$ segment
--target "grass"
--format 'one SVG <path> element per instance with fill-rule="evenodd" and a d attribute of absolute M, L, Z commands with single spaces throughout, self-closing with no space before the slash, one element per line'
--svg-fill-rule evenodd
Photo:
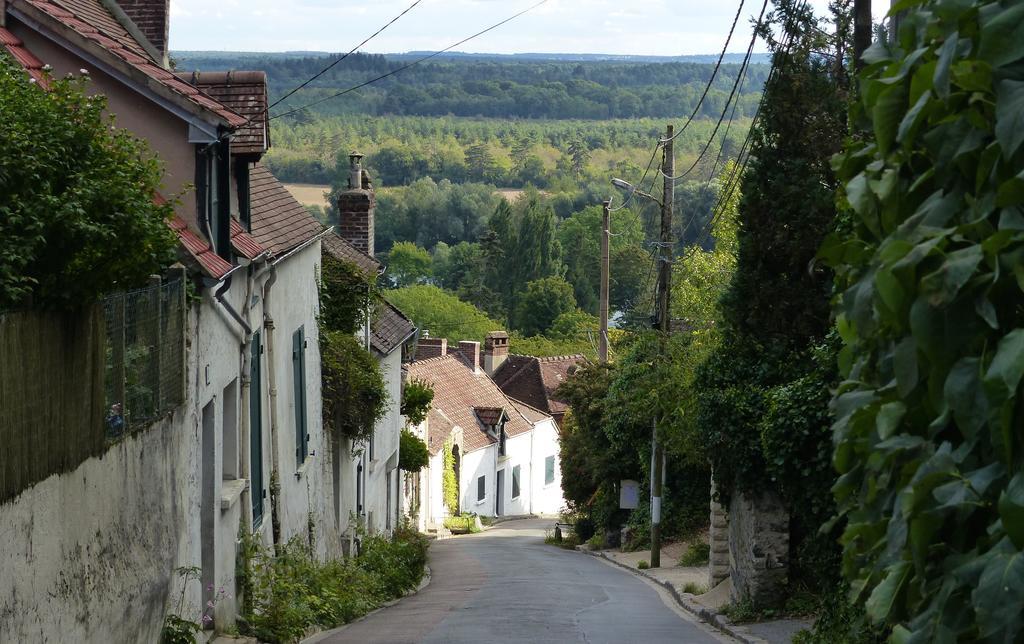
<path fill-rule="evenodd" d="M 444 521 L 444 526 L 452 532 L 467 533 L 478 533 L 482 531 L 477 527 L 474 515 L 464 515 L 462 516 L 455 516 L 447 517 Z"/>
<path fill-rule="evenodd" d="M 547 530 L 545 534 L 545 544 L 552 545 L 573 551 L 579 543 L 578 538 L 574 535 L 563 536 L 561 540 L 556 538 L 553 530 Z"/>
<path fill-rule="evenodd" d="M 692 542 L 680 558 L 678 562 L 679 566 L 695 567 L 708 564 L 710 555 L 710 544 L 702 542 Z"/>
<path fill-rule="evenodd" d="M 650 568 L 649 563 L 645 560 L 640 560 L 637 564 L 637 568 L 641 570 L 645 570 Z"/>
<path fill-rule="evenodd" d="M 780 608 L 757 607 L 749 600 L 743 600 L 723 607 L 722 613 L 735 623 L 756 622 L 788 618 L 795 619 L 813 617 L 818 611 L 821 603 L 819 598 L 808 590 L 795 590 Z"/>
<path fill-rule="evenodd" d="M 587 540 L 587 544 L 591 547 L 591 549 L 597 550 L 605 548 L 605 543 L 603 535 L 599 533 L 595 533 L 591 538 Z"/>
<path fill-rule="evenodd" d="M 707 587 L 703 585 L 692 582 L 687 582 L 682 589 L 684 593 L 688 593 L 694 595 L 701 595 L 707 592 Z"/>

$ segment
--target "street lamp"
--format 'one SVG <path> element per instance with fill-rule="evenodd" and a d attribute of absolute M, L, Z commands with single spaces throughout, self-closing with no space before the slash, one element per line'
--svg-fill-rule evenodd
<path fill-rule="evenodd" d="M 631 194 L 635 194 L 654 202 L 661 206 L 662 202 L 652 195 L 639 189 L 632 184 L 622 179 L 614 178 L 611 181 L 612 185 Z"/>

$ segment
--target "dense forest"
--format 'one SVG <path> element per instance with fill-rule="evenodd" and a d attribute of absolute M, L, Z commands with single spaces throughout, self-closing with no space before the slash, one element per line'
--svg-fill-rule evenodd
<path fill-rule="evenodd" d="M 615 176 L 643 184 L 643 190 L 660 190 L 659 155 L 651 154 L 667 123 L 695 113 L 695 118 L 675 141 L 677 252 L 693 245 L 711 251 L 716 243 L 708 228 L 726 162 L 736 156 L 749 129 L 768 67 L 759 63 L 748 67 L 734 105 L 725 113 L 725 102 L 742 68 L 731 61 L 721 67 L 705 101 L 696 109 L 714 66 L 704 62 L 650 62 L 487 57 L 444 57 L 303 111 L 290 110 L 394 70 L 416 58 L 411 54 L 399 56 L 353 55 L 272 110 L 272 148 L 264 160 L 283 182 L 322 185 L 326 201 L 306 206 L 327 225 L 337 221 L 332 205 L 338 192 L 347 188 L 349 151 L 361 151 L 377 192 L 376 251 L 388 268 L 383 280 L 388 297 L 430 332 L 458 339 L 478 338 L 501 326 L 513 332 L 514 351 L 538 354 L 595 352 L 600 268 L 601 202 L 611 197 L 618 208 L 612 217 L 610 299 L 615 325 L 625 329 L 647 327 L 652 311 L 658 206 L 645 199 L 626 200 L 609 182 Z M 227 54 L 195 52 L 174 54 L 179 69 L 265 68 L 272 102 L 329 64 L 325 56 L 286 54 Z"/>
<path fill-rule="evenodd" d="M 511 60 L 473 58 L 465 59 L 434 59 L 345 96 L 344 100 L 329 100 L 293 117 L 300 120 L 340 114 L 493 117 L 517 119 L 607 119 L 647 117 L 674 117 L 691 112 L 698 102 L 710 73 L 711 64 L 690 62 L 666 63 L 641 63 L 601 61 Z M 246 55 L 224 52 L 177 52 L 172 55 L 179 70 L 261 69 L 267 71 L 272 95 L 279 97 L 326 67 L 337 55 L 290 56 L 283 54 Z M 354 53 L 273 111 L 275 115 L 326 97 L 409 64 L 406 58 Z M 697 115 L 712 119 L 721 113 L 741 67 L 737 63 L 724 64 Z M 742 87 L 737 114 L 741 116 L 753 116 L 769 66 L 752 64 Z"/>

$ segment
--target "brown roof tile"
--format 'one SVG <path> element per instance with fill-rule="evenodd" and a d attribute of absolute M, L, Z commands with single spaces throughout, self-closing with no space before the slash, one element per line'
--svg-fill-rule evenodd
<path fill-rule="evenodd" d="M 374 319 L 371 328 L 370 340 L 373 348 L 383 355 L 388 355 L 415 334 L 416 330 L 415 324 L 399 310 L 389 303 L 385 302 Z"/>
<path fill-rule="evenodd" d="M 584 355 L 561 356 L 541 358 L 529 356 L 510 355 L 493 376 L 496 383 L 507 396 L 522 401 L 544 412 L 555 415 L 562 415 L 568 407 L 565 402 L 555 397 L 555 391 L 577 365 L 586 360 Z"/>
<path fill-rule="evenodd" d="M 21 40 L 5 28 L 0 28 L 0 46 L 12 56 L 18 64 L 24 68 L 30 77 L 36 81 L 43 89 L 48 89 L 50 85 L 48 76 L 43 72 L 43 63 L 26 48 Z"/>
<path fill-rule="evenodd" d="M 435 412 L 441 414 L 450 421 L 449 431 L 456 426 L 461 427 L 464 433 L 464 450 L 468 452 L 483 448 L 498 441 L 486 431 L 476 412 L 477 408 L 503 409 L 508 416 L 505 433 L 510 437 L 530 431 L 532 426 L 508 397 L 504 395 L 491 379 L 481 372 L 477 373 L 459 356 L 447 355 L 422 361 L 415 361 L 409 365 L 410 378 L 425 381 L 434 387 L 433 410 L 429 422 L 434 422 Z M 431 428 L 431 438 L 437 438 Z"/>
<path fill-rule="evenodd" d="M 375 275 L 380 272 L 382 265 L 375 259 L 357 249 L 349 242 L 336 234 L 324 236 L 322 242 L 323 250 L 336 259 L 351 262 L 368 275 Z"/>
<path fill-rule="evenodd" d="M 246 119 L 213 99 L 196 92 L 193 87 L 161 67 L 160 62 L 152 59 L 146 51 L 98 0 L 14 0 L 10 0 L 9 5 L 13 7 L 26 7 L 72 30 L 82 37 L 91 41 L 117 59 L 155 80 L 167 90 L 207 112 L 213 114 L 233 129 L 246 124 Z"/>
<path fill-rule="evenodd" d="M 259 163 L 254 163 L 250 172 L 251 234 L 255 242 L 276 256 L 297 246 L 323 231 L 323 226 L 301 205 L 294 198 L 270 172 L 266 167 Z"/>
<path fill-rule="evenodd" d="M 236 130 L 231 143 L 231 152 L 239 154 L 263 154 L 270 146 L 270 129 L 266 117 L 268 104 L 265 71 L 244 71 L 206 72 L 194 71 L 177 73 L 178 78 L 199 88 L 206 94 L 247 119 L 247 123 Z"/>

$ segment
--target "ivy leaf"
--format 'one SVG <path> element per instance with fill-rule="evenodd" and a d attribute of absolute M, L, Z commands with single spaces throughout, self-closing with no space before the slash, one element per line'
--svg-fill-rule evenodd
<path fill-rule="evenodd" d="M 939 50 L 939 54 L 933 78 L 934 87 L 937 95 L 943 99 L 949 97 L 950 87 L 950 72 L 953 58 L 956 52 L 959 38 L 959 32 L 954 32 L 948 35 L 943 45 Z"/>
<path fill-rule="evenodd" d="M 952 302 L 961 289 L 968 281 L 983 258 L 983 252 L 980 245 L 973 245 L 949 254 L 946 260 L 940 268 L 922 279 L 921 287 L 923 292 L 929 296 L 929 303 L 935 307 L 945 306 Z"/>
<path fill-rule="evenodd" d="M 912 139 L 918 128 L 926 107 L 932 98 L 931 92 L 924 92 L 909 111 L 905 115 L 899 126 L 897 136 L 897 141 L 901 143 L 907 143 L 909 139 Z"/>
<path fill-rule="evenodd" d="M 990 641 L 1015 641 L 1020 632 L 1022 615 L 1024 612 L 1024 554 L 1005 538 L 984 556 L 985 566 L 972 596 L 977 615 L 980 639 Z"/>
<path fill-rule="evenodd" d="M 1024 474 L 1016 473 L 1000 496 L 998 503 L 998 510 L 1004 529 L 1015 546 L 1019 549 L 1024 548 Z"/>
<path fill-rule="evenodd" d="M 997 84 L 995 134 L 1007 157 L 1012 156 L 1024 141 L 1024 81 L 1004 80 Z"/>
<path fill-rule="evenodd" d="M 986 382 L 998 382 L 1004 385 L 1007 391 L 1011 393 L 1015 391 L 1024 373 L 1024 329 L 1018 328 L 1005 335 L 1000 341 L 994 358 L 988 369 L 985 378 Z"/>
<path fill-rule="evenodd" d="M 980 377 L 980 359 L 976 357 L 967 357 L 959 360 L 950 371 L 945 382 L 944 393 L 949 406 L 953 411 L 958 426 L 966 436 L 973 436 L 987 421 L 989 405 L 983 389 Z"/>
<path fill-rule="evenodd" d="M 883 91 L 876 102 L 873 111 L 873 122 L 876 141 L 882 155 L 888 154 L 895 140 L 906 105 L 907 99 L 907 89 L 902 85 L 895 85 Z"/>
<path fill-rule="evenodd" d="M 878 435 L 882 440 L 886 440 L 894 434 L 906 412 L 906 406 L 903 402 L 895 401 L 882 405 L 876 418 L 876 423 Z"/>
<path fill-rule="evenodd" d="M 1018 3 L 1006 9 L 1001 3 L 989 3 L 980 10 L 980 38 L 979 57 L 995 66 L 1003 66 L 1024 57 L 1024 5 Z"/>
<path fill-rule="evenodd" d="M 868 616 L 875 622 L 882 622 L 890 615 L 910 572 L 910 562 L 901 561 L 889 567 L 885 578 L 872 592 L 865 605 Z"/>
<path fill-rule="evenodd" d="M 908 396 L 917 385 L 919 376 L 918 372 L 917 347 L 913 337 L 906 337 L 897 344 L 894 353 L 894 370 L 897 382 L 898 393 L 902 397 Z"/>

